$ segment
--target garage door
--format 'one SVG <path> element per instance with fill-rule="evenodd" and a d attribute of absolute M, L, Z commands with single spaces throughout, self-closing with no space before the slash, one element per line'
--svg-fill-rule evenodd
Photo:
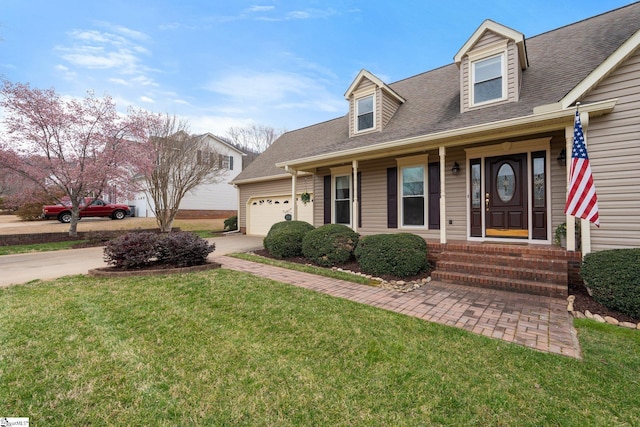
<path fill-rule="evenodd" d="M 287 215 L 293 215 L 293 209 L 290 196 L 275 196 L 273 197 L 267 197 L 253 198 L 249 200 L 247 208 L 247 234 L 265 236 L 273 224 L 285 220 Z M 305 221 L 311 224 L 313 223 L 313 195 L 311 195 L 311 201 L 305 205 L 298 200 L 298 220 Z"/>

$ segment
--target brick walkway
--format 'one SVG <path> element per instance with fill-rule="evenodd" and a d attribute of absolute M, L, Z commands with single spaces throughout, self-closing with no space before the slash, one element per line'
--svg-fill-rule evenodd
<path fill-rule="evenodd" d="M 241 271 L 361 303 L 423 319 L 429 321 L 460 328 L 490 337 L 526 346 L 540 351 L 580 358 L 580 349 L 570 315 L 566 309 L 566 301 L 561 299 L 478 288 L 433 281 L 419 289 L 408 293 L 386 290 L 252 262 L 229 257 L 222 256 L 215 259 L 225 268 Z"/>

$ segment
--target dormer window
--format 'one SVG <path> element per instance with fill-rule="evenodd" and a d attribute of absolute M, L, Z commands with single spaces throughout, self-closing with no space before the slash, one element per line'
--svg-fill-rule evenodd
<path fill-rule="evenodd" d="M 358 99 L 356 102 L 356 132 L 360 132 L 375 128 L 374 127 L 374 95 L 370 95 L 363 98 Z"/>
<path fill-rule="evenodd" d="M 496 100 L 500 100 L 504 98 L 503 89 L 503 55 L 501 54 L 492 57 L 477 61 L 472 63 L 473 69 L 473 104 L 477 104 Z"/>

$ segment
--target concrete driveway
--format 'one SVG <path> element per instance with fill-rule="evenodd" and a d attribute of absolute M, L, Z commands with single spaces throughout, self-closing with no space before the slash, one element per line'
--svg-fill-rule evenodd
<path fill-rule="evenodd" d="M 47 280 L 69 275 L 85 274 L 91 269 L 103 267 L 107 265 L 103 260 L 103 247 L 90 248 L 0 256 L 0 287 L 12 284 L 25 283 L 34 280 Z M 262 237 L 250 236 L 238 234 L 230 234 L 220 237 L 212 238 L 207 240 L 216 244 L 216 249 L 211 256 L 213 258 L 235 252 L 246 252 L 263 248 Z"/>

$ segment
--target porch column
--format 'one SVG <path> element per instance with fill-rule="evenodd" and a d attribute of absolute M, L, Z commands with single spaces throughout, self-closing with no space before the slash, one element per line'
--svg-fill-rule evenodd
<path fill-rule="evenodd" d="M 571 161 L 572 147 L 573 143 L 574 125 L 565 127 L 566 153 L 566 185 L 565 204 L 568 197 L 569 191 Z M 566 225 L 566 242 L 568 251 L 575 251 L 575 217 L 567 214 L 565 219 Z"/>
<path fill-rule="evenodd" d="M 446 149 L 444 146 L 440 146 L 439 149 L 440 173 L 440 239 L 441 244 L 447 244 L 447 235 L 446 230 L 447 226 L 446 213 L 446 199 L 445 190 L 446 186 L 445 183 L 446 159 L 445 157 L 446 153 Z"/>
<path fill-rule="evenodd" d="M 352 221 L 352 228 L 356 233 L 358 230 L 358 225 L 359 219 L 358 215 L 359 211 L 358 207 L 359 203 L 358 196 L 358 178 L 357 180 L 358 172 L 358 163 L 357 159 L 352 161 L 353 189 L 353 198 Z"/>
<path fill-rule="evenodd" d="M 297 199 L 297 170 L 292 169 L 288 171 L 292 176 L 292 220 L 297 220 L 298 218 Z"/>
<path fill-rule="evenodd" d="M 590 222 L 584 219 L 580 219 L 581 223 L 581 250 L 583 258 L 587 254 L 591 252 Z M 583 128 L 583 132 L 584 136 L 585 145 L 588 151 L 588 140 L 587 136 L 589 123 L 589 112 L 580 112 L 580 120 Z"/>

